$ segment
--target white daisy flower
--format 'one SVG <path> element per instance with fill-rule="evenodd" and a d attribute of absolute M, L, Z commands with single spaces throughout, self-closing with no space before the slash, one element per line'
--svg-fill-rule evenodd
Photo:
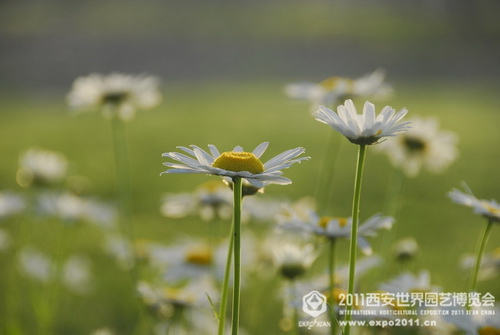
<path fill-rule="evenodd" d="M 53 278 L 51 270 L 52 270 L 53 264 L 52 260 L 47 256 L 39 251 L 31 247 L 24 247 L 19 254 L 19 263 L 24 274 L 33 279 L 45 284 L 51 281 Z"/>
<path fill-rule="evenodd" d="M 385 71 L 381 69 L 378 69 L 373 72 L 355 80 L 353 83 L 352 92 L 353 90 L 353 96 L 358 97 L 362 97 L 380 99 L 385 98 L 392 94 L 393 90 L 391 86 L 384 82 L 386 76 Z"/>
<path fill-rule="evenodd" d="M 429 271 L 423 270 L 416 275 L 406 272 L 386 283 L 382 283 L 379 288 L 383 291 L 396 293 L 399 292 L 439 292 L 440 288 L 436 286 L 432 285 Z"/>
<path fill-rule="evenodd" d="M 325 237 L 329 239 L 346 238 L 350 238 L 351 234 L 352 218 L 335 217 L 327 216 L 320 216 L 313 211 L 309 212 L 308 216 L 305 220 L 303 215 L 298 215 L 293 212 L 293 209 L 289 208 L 287 214 L 277 217 L 280 228 L 295 231 L 300 231 L 318 236 Z M 375 214 L 359 226 L 357 240 L 358 246 L 365 255 L 371 255 L 373 251 L 366 237 L 377 236 L 377 231 L 381 229 L 390 229 L 395 221 L 392 217 L 385 217 L 379 214 Z"/>
<path fill-rule="evenodd" d="M 274 220 L 277 214 L 281 212 L 283 207 L 287 201 L 281 199 L 271 198 L 267 196 L 263 197 L 247 197 L 244 201 L 242 207 L 242 214 L 243 218 L 247 217 L 250 222 L 270 222 Z"/>
<path fill-rule="evenodd" d="M 315 108 L 319 105 L 333 106 L 340 101 L 349 97 L 352 97 L 354 84 L 352 79 L 337 76 L 333 77 L 330 77 L 318 83 L 303 82 L 290 84 L 285 87 L 285 94 L 292 98 L 302 100 L 307 100 L 312 102 L 311 108 Z"/>
<path fill-rule="evenodd" d="M 16 194 L 6 191 L 2 191 L 0 194 L 0 219 L 6 218 L 12 215 L 22 212 L 26 206 L 24 198 Z"/>
<path fill-rule="evenodd" d="M 455 133 L 440 130 L 437 119 L 432 118 L 414 118 L 412 121 L 412 128 L 403 134 L 395 138 L 383 142 L 378 148 L 387 154 L 392 164 L 396 167 L 401 168 L 408 177 L 415 177 L 423 167 L 432 173 L 441 173 L 458 157 L 458 151 L 456 147 L 458 139 Z"/>
<path fill-rule="evenodd" d="M 77 221 L 82 218 L 84 211 L 84 202 L 82 198 L 69 192 L 57 193 L 49 192 L 40 194 L 37 200 L 37 206 L 39 211 L 44 214 L 57 216 L 64 220 L 71 221 Z"/>
<path fill-rule="evenodd" d="M 356 108 L 352 100 L 346 100 L 343 105 L 338 106 L 337 113 L 324 106 L 319 106 L 319 108 L 314 114 L 315 119 L 330 126 L 343 135 L 352 143 L 360 145 L 370 145 L 379 143 L 381 138 L 394 136 L 398 133 L 409 129 L 409 122 L 399 122 L 407 113 L 407 109 L 403 109 L 396 113 L 392 107 L 388 106 L 384 107 L 379 115 L 375 115 L 375 106 L 371 103 L 367 101 L 364 106 L 362 115 L 357 114 Z"/>
<path fill-rule="evenodd" d="M 31 185 L 32 183 L 39 184 L 52 184 L 62 181 L 66 174 L 68 162 L 63 154 L 49 150 L 37 148 L 31 148 L 22 154 L 19 161 L 19 168 L 17 172 L 17 180 L 20 185 L 25 187 Z"/>
<path fill-rule="evenodd" d="M 301 308 L 302 304 L 302 296 L 316 289 L 328 297 L 330 288 L 324 283 L 328 283 L 329 279 L 327 274 L 321 274 L 296 283 L 297 296 L 301 299 L 298 301 L 292 302 L 295 307 Z M 370 256 L 366 257 L 360 258 L 356 265 L 356 280 L 361 280 L 359 279 L 373 269 L 381 265 L 383 261 L 379 256 Z M 348 283 L 349 271 L 349 265 L 341 265 L 335 272 L 335 291 L 333 292 L 338 299 L 338 293 L 347 293 L 346 291 Z"/>
<path fill-rule="evenodd" d="M 98 225 L 103 228 L 113 228 L 117 222 L 118 215 L 116 208 L 96 200 L 82 197 L 69 192 L 56 193 L 52 192 L 47 192 L 39 195 L 37 202 L 38 209 L 42 214 L 55 216 L 67 221 L 83 221 Z"/>
<path fill-rule="evenodd" d="M 478 278 L 480 280 L 488 280 L 500 276 L 500 246 L 485 254 L 481 261 L 481 263 Z M 476 255 L 464 255 L 461 261 L 462 268 L 466 270 L 470 270 L 474 268 L 476 260 Z"/>
<path fill-rule="evenodd" d="M 259 188 L 264 187 L 265 183 L 271 183 L 284 185 L 292 183 L 290 179 L 280 176 L 284 173 L 281 170 L 285 169 L 296 163 L 309 159 L 309 157 L 296 158 L 306 150 L 300 147 L 286 151 L 276 156 L 265 163 L 261 162 L 260 158 L 267 148 L 269 144 L 268 142 L 263 142 L 255 148 L 254 152 L 244 152 L 242 147 L 236 146 L 232 151 L 220 153 L 218 149 L 213 145 L 209 145 L 210 153 L 207 152 L 195 145 L 191 145 L 191 149 L 184 147 L 177 147 L 193 157 L 181 153 L 173 152 L 164 153 L 162 156 L 175 160 L 180 163 L 173 163 L 167 162 L 163 164 L 171 169 L 160 173 L 200 173 L 233 178 L 241 178 L 245 179 L 254 186 Z"/>
<path fill-rule="evenodd" d="M 500 333 L 500 318 L 497 317 L 500 313 L 500 308 L 497 306 L 490 307 L 472 306 L 471 310 L 468 311 L 464 309 L 453 307 L 455 308 L 447 307 L 448 313 L 442 315 L 442 319 L 458 328 L 453 334 L 459 333 L 474 335 L 495 335 Z M 450 313 L 450 309 L 459 313 Z"/>
<path fill-rule="evenodd" d="M 159 211 L 166 217 L 173 218 L 182 218 L 189 215 L 198 214 L 203 221 L 211 221 L 219 217 L 223 219 L 230 219 L 232 212 L 232 201 L 233 195 L 229 188 L 221 180 L 212 180 L 202 184 L 192 193 L 166 194 L 163 200 Z"/>
<path fill-rule="evenodd" d="M 129 241 L 118 235 L 109 234 L 105 236 L 105 240 L 103 244 L 103 248 L 106 253 L 114 258 L 117 262 L 120 267 L 129 271 L 132 267 L 134 262 L 134 251 L 133 247 Z"/>
<path fill-rule="evenodd" d="M 150 242 L 144 242 L 142 246 L 144 256 L 153 267 L 164 273 L 163 277 L 167 282 L 176 283 L 195 278 L 212 277 L 217 281 L 222 281 L 224 274 L 227 252 L 227 243 L 222 243 L 214 246 L 201 242 L 193 240 L 186 240 L 174 245 L 166 246 L 158 243 Z M 242 263 L 246 271 L 250 270 L 255 262 L 255 255 L 248 253 L 242 256 Z M 245 250 L 255 250 L 255 243 L 251 236 L 247 234 L 241 241 Z"/>
<path fill-rule="evenodd" d="M 384 82 L 385 76 L 385 71 L 378 69 L 373 72 L 362 77 L 354 80 L 346 77 L 334 76 L 328 78 L 318 83 L 304 82 L 293 83 L 285 86 L 284 90 L 286 95 L 294 99 L 307 100 L 312 103 L 312 108 L 317 108 L 318 105 L 334 106 L 334 105 L 349 98 L 384 98 L 391 94 L 392 90 L 391 86 Z"/>
<path fill-rule="evenodd" d="M 71 90 L 67 96 L 67 103 L 74 111 L 90 111 L 101 110 L 106 117 L 112 117 L 116 116 L 125 121 L 131 120 L 134 117 L 136 110 L 145 110 L 150 109 L 159 104 L 162 98 L 158 87 L 159 81 L 155 76 L 141 75 L 136 76 L 117 73 L 112 73 L 108 75 L 96 74 L 95 73 L 84 77 L 80 77 L 75 80 Z"/>
<path fill-rule="evenodd" d="M 307 244 L 301 245 L 297 243 L 284 242 L 274 244 L 272 251 L 273 253 L 274 263 L 276 267 L 283 276 L 288 279 L 293 280 L 302 275 L 309 269 L 318 256 L 313 244 Z"/>
<path fill-rule="evenodd" d="M 81 255 L 71 255 L 66 261 L 62 269 L 61 278 L 62 281 L 65 286 L 74 293 L 79 294 L 85 294 L 90 292 L 91 288 L 91 262 L 89 258 L 85 256 Z"/>
<path fill-rule="evenodd" d="M 201 277 L 189 281 L 183 285 L 177 286 L 163 284 L 155 285 L 142 281 L 137 284 L 137 291 L 144 304 L 150 308 L 159 318 L 169 318 L 174 317 L 173 309 L 181 309 L 201 307 L 207 307 L 208 303 L 207 294 L 213 299 L 217 298 L 216 290 L 212 281 L 205 277 Z"/>
<path fill-rule="evenodd" d="M 115 335 L 115 332 L 108 328 L 101 328 L 92 332 L 90 335 Z"/>
<path fill-rule="evenodd" d="M 467 193 L 461 191 L 456 189 L 452 189 L 448 194 L 452 201 L 458 204 L 473 208 L 474 213 L 485 217 L 493 222 L 500 222 L 500 204 L 495 200 L 489 200 L 479 199 L 475 197 L 470 189 L 464 184 L 464 188 L 466 189 Z"/>
<path fill-rule="evenodd" d="M 405 261 L 410 260 L 415 258 L 418 252 L 419 247 L 415 239 L 411 237 L 407 237 L 397 241 L 393 246 L 393 250 L 395 257 L 398 261 Z"/>

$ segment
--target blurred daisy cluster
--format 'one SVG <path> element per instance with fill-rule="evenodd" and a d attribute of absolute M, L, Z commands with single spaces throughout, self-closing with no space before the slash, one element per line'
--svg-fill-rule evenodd
<path fill-rule="evenodd" d="M 167 189 L 159 200 L 158 212 L 165 222 L 181 224 L 189 219 L 197 223 L 204 234 L 172 237 L 169 241 L 136 236 L 124 222 L 128 220 L 118 198 L 102 199 L 91 194 L 91 180 L 74 172 L 76 168 L 63 153 L 44 148 L 30 148 L 20 154 L 16 176 L 18 190 L 0 190 L 0 253 L 14 264 L 7 275 L 13 286 L 16 280 L 23 280 L 33 306 L 34 320 L 42 334 L 57 334 L 57 314 L 68 294 L 82 300 L 87 296 L 101 294 L 102 283 L 107 279 L 97 270 L 105 266 L 116 267 L 123 277 L 120 294 L 128 295 L 134 307 L 134 325 L 120 330 L 108 325 L 97 326 L 88 334 L 221 334 L 219 309 L 231 241 L 230 230 L 233 215 L 235 180 L 242 179 L 241 234 L 242 293 L 246 300 L 242 314 L 250 310 L 267 312 L 266 304 L 279 311 L 274 327 L 284 334 L 342 334 L 342 327 L 300 328 L 298 321 L 316 320 L 303 310 L 303 297 L 315 290 L 328 301 L 328 313 L 317 319 L 326 321 L 343 319 L 342 299 L 348 291 L 350 272 L 346 251 L 352 240 L 353 216 L 319 206 L 325 199 L 308 195 L 295 199 L 267 195 L 266 188 L 293 183 L 284 173 L 291 167 L 307 168 L 309 157 L 303 156 L 307 149 L 296 147 L 264 160 L 269 143 L 264 142 L 247 152 L 239 145 L 224 151 L 211 144 L 205 149 L 196 145 L 176 147 L 179 152 L 169 151 L 163 153 L 165 170 L 161 178 L 175 178 L 172 174 L 205 174 L 213 177 L 195 188 L 176 193 Z M 313 111 L 311 119 L 327 125 L 355 145 L 374 146 L 376 152 L 387 156 L 389 164 L 405 178 L 418 178 L 422 172 L 444 173 L 459 156 L 457 133 L 441 129 L 438 118 L 413 116 L 405 118 L 408 112 L 405 108 L 398 110 L 386 105 L 377 115 L 375 105 L 365 99 L 388 100 L 395 91 L 385 80 L 385 72 L 380 69 L 356 79 L 332 76 L 315 83 L 301 82 L 286 85 L 284 91 L 290 98 L 307 101 Z M 409 294 L 417 292 L 448 292 L 433 282 L 434 276 L 419 263 L 420 242 L 411 236 L 396 239 L 393 231 L 400 224 L 397 212 L 383 209 L 361 217 L 355 240 L 359 253 L 355 269 L 355 290 L 360 293 Z M 158 78 L 147 75 L 138 76 L 116 73 L 106 75 L 94 73 L 75 80 L 67 98 L 67 104 L 73 112 L 96 112 L 115 122 L 132 121 L 137 111 L 155 108 L 162 100 Z M 419 313 L 417 318 L 435 322 L 433 327 L 396 327 L 389 330 L 378 326 L 354 327 L 353 334 L 500 334 L 497 303 L 489 306 L 488 311 L 496 311 L 497 318 L 485 316 L 478 306 L 458 305 L 456 318 L 436 311 L 440 308 L 424 304 L 418 307 L 397 305 L 393 301 L 353 320 L 372 321 L 393 320 L 404 311 Z M 464 255 L 457 263 L 457 275 L 468 275 L 478 269 L 477 280 L 498 280 L 500 269 L 500 254 L 497 244 L 495 249 L 474 255 Z M 488 222 L 488 230 L 500 221 L 500 207 L 497 201 L 477 198 L 467 186 L 464 190 L 452 189 L 448 195 L 452 202 L 471 208 L 474 214 Z M 81 233 L 91 234 L 100 245 L 99 249 L 78 247 L 78 238 Z M 46 225 L 48 233 L 41 239 L 30 235 L 29 224 Z M 14 322 L 19 308 L 14 295 L 7 298 Z M 391 200 L 403 198 L 403 192 L 393 189 L 392 193 L 380 195 Z M 255 334 L 243 321 L 239 334 Z M 20 319 L 9 329 L 23 329 Z M 230 317 L 221 331 L 229 334 Z M 321 187 L 334 187 L 323 180 Z M 356 111 L 359 104 L 363 105 L 361 115 Z M 272 292 L 262 291 L 271 286 Z"/>

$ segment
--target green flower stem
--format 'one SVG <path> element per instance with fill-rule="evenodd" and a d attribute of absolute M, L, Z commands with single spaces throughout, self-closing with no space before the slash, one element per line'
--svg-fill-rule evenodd
<path fill-rule="evenodd" d="M 349 268 L 348 291 L 348 295 L 352 296 L 354 293 L 354 288 L 356 261 L 357 241 L 357 237 L 359 216 L 360 200 L 362 180 L 366 150 L 366 145 L 359 145 L 356 173 L 354 188 L 352 215 L 352 225 L 350 243 Z M 347 305 L 346 310 L 346 315 L 345 320 L 350 321 L 352 317 L 351 313 L 353 305 Z M 349 322 L 346 323 L 344 331 L 344 335 L 350 335 L 350 327 Z"/>
<path fill-rule="evenodd" d="M 226 312 L 227 308 L 228 292 L 230 276 L 230 271 L 232 262 L 232 258 L 234 243 L 234 220 L 231 226 L 230 233 L 228 250 L 227 255 L 224 275 L 223 279 L 222 288 L 221 298 L 218 316 L 218 335 L 223 335 L 225 328 Z"/>
<path fill-rule="evenodd" d="M 329 256 L 328 265 L 329 276 L 330 304 L 330 310 L 331 332 L 332 335 L 336 334 L 336 326 L 335 303 L 335 297 L 334 293 L 335 287 L 335 244 L 336 240 L 333 238 L 329 240 L 329 253 L 328 258 Z"/>
<path fill-rule="evenodd" d="M 487 224 L 485 227 L 482 235 L 480 244 L 477 251 L 476 261 L 474 271 L 471 280 L 470 287 L 470 291 L 468 292 L 472 292 L 476 291 L 478 275 L 480 269 L 482 258 L 484 254 L 486 245 L 493 225 L 493 220 L 489 219 Z M 470 308 L 470 304 L 468 307 Z"/>
<path fill-rule="evenodd" d="M 241 213 L 242 191 L 242 181 L 241 177 L 233 177 L 234 203 L 234 214 L 233 218 L 234 226 L 234 230 L 233 234 L 234 238 L 234 275 L 233 296 L 232 335 L 237 335 L 239 328 L 240 296 L 241 274 Z"/>

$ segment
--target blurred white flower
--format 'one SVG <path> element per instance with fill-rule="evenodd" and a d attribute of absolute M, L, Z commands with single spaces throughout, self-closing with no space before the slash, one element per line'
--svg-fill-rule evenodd
<path fill-rule="evenodd" d="M 83 220 L 96 225 L 102 228 L 110 229 L 116 226 L 118 219 L 118 212 L 117 208 L 109 204 L 95 199 L 89 198 L 84 198 Z"/>
<path fill-rule="evenodd" d="M 37 250 L 31 247 L 24 247 L 19 254 L 19 263 L 21 267 L 22 272 L 27 276 L 39 281 L 45 284 L 52 280 L 52 270 L 53 264 L 49 257 Z"/>
<path fill-rule="evenodd" d="M 85 294 L 89 292 L 91 288 L 91 280 L 90 261 L 86 256 L 78 255 L 70 255 L 59 265 L 47 255 L 32 247 L 24 247 L 20 252 L 18 256 L 20 268 L 25 275 L 42 283 L 46 284 L 55 280 L 63 284 L 68 289 L 74 293 L 79 294 Z"/>
<path fill-rule="evenodd" d="M 67 192 L 61 193 L 46 193 L 48 192 L 40 194 L 38 198 L 38 208 L 42 214 L 57 216 L 63 219 L 63 220 L 74 221 L 80 220 L 84 212 L 84 202 L 82 198 L 76 195 Z"/>
<path fill-rule="evenodd" d="M 90 335 L 115 335 L 115 332 L 108 328 L 101 328 L 92 332 Z"/>
<path fill-rule="evenodd" d="M 404 261 L 414 259 L 418 252 L 419 247 L 415 239 L 411 237 L 407 237 L 399 240 L 394 244 L 393 249 L 394 254 L 396 259 L 400 261 Z"/>
<path fill-rule="evenodd" d="M 273 253 L 275 266 L 281 275 L 287 279 L 293 280 L 303 275 L 311 266 L 316 259 L 318 255 L 313 244 L 305 244 L 301 245 L 296 242 L 278 242 L 274 244 Z"/>
<path fill-rule="evenodd" d="M 383 291 L 395 293 L 400 292 L 438 292 L 440 291 L 439 287 L 432 285 L 431 281 L 430 272 L 425 270 L 421 270 L 417 275 L 407 272 L 404 273 L 392 280 L 386 283 L 382 283 L 379 288 Z"/>
<path fill-rule="evenodd" d="M 330 296 L 330 291 L 328 275 L 324 274 L 321 274 L 308 279 L 297 282 L 295 287 L 296 291 L 295 296 L 299 299 L 291 302 L 295 307 L 300 309 L 302 305 L 302 297 L 313 290 L 317 290 L 326 296 Z M 349 274 L 349 265 L 344 265 L 337 268 L 334 275 L 335 279 L 334 297 L 338 303 L 339 294 L 343 293 L 347 293 L 348 280 Z M 377 256 L 370 256 L 368 257 L 364 257 L 359 259 L 356 264 L 355 275 L 356 281 L 358 281 L 371 270 L 382 263 L 382 259 Z"/>
<path fill-rule="evenodd" d="M 42 214 L 55 216 L 68 221 L 81 221 L 91 223 L 104 228 L 111 228 L 115 226 L 118 216 L 116 208 L 96 200 L 79 196 L 69 192 L 56 193 L 52 192 L 47 192 L 39 195 L 38 200 L 38 208 Z"/>
<path fill-rule="evenodd" d="M 352 218 L 348 218 L 325 216 L 319 216 L 316 212 L 311 210 L 305 218 L 301 213 L 295 213 L 293 208 L 288 208 L 285 215 L 280 215 L 277 217 L 278 223 L 278 227 L 287 230 L 302 232 L 331 239 L 344 238 L 349 239 L 351 235 Z M 371 255 L 373 251 L 367 239 L 365 238 L 376 236 L 379 229 L 390 229 L 395 221 L 392 217 L 385 217 L 379 214 L 375 214 L 359 226 L 358 231 L 358 245 L 365 255 Z"/>
<path fill-rule="evenodd" d="M 209 145 L 209 153 L 197 146 L 191 145 L 191 149 L 184 147 L 177 147 L 192 156 L 192 158 L 184 154 L 175 152 L 168 152 L 161 155 L 179 162 L 177 163 L 166 162 L 162 164 L 170 168 L 165 171 L 160 174 L 181 173 L 190 173 L 214 175 L 233 178 L 238 177 L 246 180 L 255 187 L 260 188 L 267 184 L 271 183 L 285 185 L 290 184 L 291 180 L 282 176 L 283 172 L 281 170 L 286 169 L 294 164 L 310 158 L 308 157 L 296 158 L 304 153 L 305 149 L 300 147 L 288 150 L 278 155 L 264 163 L 261 162 L 260 158 L 266 150 L 269 144 L 268 142 L 263 142 L 254 149 L 253 152 L 244 152 L 242 147 L 236 146 L 232 151 L 220 153 L 218 149 L 213 145 Z"/>
<path fill-rule="evenodd" d="M 182 218 L 190 215 L 197 214 L 205 221 L 211 221 L 218 217 L 225 220 L 231 218 L 232 212 L 232 200 L 233 194 L 225 184 L 219 180 L 213 180 L 202 184 L 193 193 L 167 194 L 164 198 L 160 210 L 164 216 L 172 218 Z"/>
<path fill-rule="evenodd" d="M 21 212 L 25 209 L 26 205 L 24 198 L 16 194 L 8 192 L 2 191 L 0 194 L 0 219 L 6 218 L 10 216 Z"/>
<path fill-rule="evenodd" d="M 177 283 L 195 278 L 210 277 L 218 281 L 222 281 L 224 274 L 228 245 L 226 240 L 218 244 L 210 245 L 205 242 L 191 239 L 185 239 L 173 245 L 165 245 L 151 241 L 142 241 L 138 248 L 141 257 L 147 260 L 153 268 L 163 273 L 163 279 L 170 283 Z M 245 271 L 250 271 L 255 260 L 254 252 L 242 253 L 242 263 Z M 255 242 L 252 234 L 246 234 L 242 238 L 242 250 L 255 250 Z"/>
<path fill-rule="evenodd" d="M 136 110 L 145 110 L 153 108 L 161 102 L 162 97 L 158 88 L 159 84 L 159 80 L 154 76 L 142 75 L 130 75 L 118 73 L 113 73 L 106 75 L 93 73 L 87 76 L 77 78 L 73 83 L 71 91 L 67 94 L 67 102 L 70 108 L 76 111 L 92 111 L 101 110 L 106 117 L 110 118 L 115 116 L 125 121 L 131 120 L 135 115 Z"/>
<path fill-rule="evenodd" d="M 22 154 L 19 161 L 19 168 L 17 172 L 17 180 L 20 185 L 24 187 L 34 184 L 40 184 L 44 185 L 57 183 L 62 181 L 66 175 L 68 162 L 64 155 L 58 152 L 37 148 L 31 148 Z"/>
<path fill-rule="evenodd" d="M 488 280 L 500 276 L 500 247 L 498 247 L 493 250 L 487 253 L 485 253 L 481 261 L 478 277 L 479 280 Z M 462 257 L 461 264 L 462 268 L 466 270 L 470 270 L 474 268 L 476 260 L 476 255 L 467 255 Z"/>
<path fill-rule="evenodd" d="M 183 218 L 192 215 L 198 215 L 204 221 L 211 221 L 218 218 L 225 220 L 231 219 L 232 214 L 233 198 L 233 194 L 227 184 L 218 180 L 212 180 L 202 184 L 191 193 L 184 192 L 176 194 L 172 193 L 166 194 L 163 199 L 160 209 L 162 215 L 169 218 Z M 284 201 L 268 198 L 264 199 L 246 196 L 242 205 L 242 222 L 252 221 L 253 222 L 271 221 L 281 208 Z"/>
<path fill-rule="evenodd" d="M 388 84 L 384 82 L 386 74 L 382 69 L 378 69 L 373 72 L 355 80 L 353 84 L 353 95 L 356 99 L 356 97 L 377 99 L 385 99 L 393 93 L 393 88 Z"/>
<path fill-rule="evenodd" d="M 62 268 L 62 282 L 68 289 L 77 294 L 86 294 L 90 292 L 91 288 L 91 263 L 89 258 L 85 256 L 81 255 L 71 255 L 65 262 Z"/>
<path fill-rule="evenodd" d="M 164 279 L 170 283 L 176 283 L 187 280 L 204 277 L 211 275 L 214 268 L 218 272 L 223 271 L 223 259 L 217 259 L 214 248 L 206 243 L 189 239 L 172 245 L 166 245 L 152 241 L 146 240 L 141 240 L 136 243 L 136 248 L 141 258 L 148 262 L 150 266 L 160 272 L 165 274 Z"/>
<path fill-rule="evenodd" d="M 330 77 L 318 83 L 302 82 L 285 85 L 285 94 L 291 98 L 310 101 L 313 108 L 317 108 L 318 105 L 322 105 L 333 106 L 343 99 L 353 96 L 353 80 L 348 78 L 340 77 Z"/>
<path fill-rule="evenodd" d="M 479 199 L 475 197 L 470 189 L 464 184 L 463 186 L 467 193 L 461 191 L 456 189 L 452 189 L 448 194 L 452 201 L 458 204 L 473 208 L 474 213 L 485 217 L 493 222 L 500 222 L 500 204 L 495 200 L 489 200 Z"/>
<path fill-rule="evenodd" d="M 243 202 L 242 209 L 242 213 L 243 221 L 258 222 L 269 222 L 274 220 L 278 214 L 282 211 L 284 206 L 288 203 L 287 201 L 269 197 L 270 196 L 256 196 L 252 197 L 246 197 Z"/>
<path fill-rule="evenodd" d="M 318 83 L 304 82 L 294 83 L 286 85 L 284 90 L 286 95 L 295 99 L 306 100 L 312 102 L 312 108 L 317 108 L 318 105 L 324 105 L 332 107 L 340 102 L 350 98 L 354 99 L 359 98 L 371 98 L 376 99 L 385 98 L 391 94 L 392 90 L 391 86 L 384 82 L 385 74 L 383 70 L 378 69 L 372 73 L 366 75 L 360 78 L 354 80 L 349 78 L 336 76 L 328 78 Z"/>
<path fill-rule="evenodd" d="M 120 267 L 127 270 L 131 269 L 134 262 L 134 249 L 132 245 L 125 239 L 120 236 L 113 234 L 106 235 L 103 248 L 106 253 L 111 256 L 114 257 Z"/>
<path fill-rule="evenodd" d="M 219 295 L 212 281 L 204 277 L 202 278 L 195 278 L 181 285 L 174 286 L 167 283 L 151 283 L 143 281 L 139 282 L 137 286 L 137 291 L 141 299 L 148 310 L 160 323 L 155 327 L 159 333 L 164 334 L 166 329 L 174 331 L 172 334 L 213 334 L 213 330 L 210 324 L 216 324 L 215 320 L 211 320 L 204 317 L 205 314 L 210 315 L 211 308 L 209 298 L 215 304 Z M 212 332 L 204 332 L 208 327 Z M 161 322 L 167 322 L 165 325 Z"/>
<path fill-rule="evenodd" d="M 454 133 L 447 131 L 440 130 L 438 122 L 435 118 L 430 117 L 428 118 L 413 118 L 411 129 L 397 137 L 389 139 L 376 147 L 381 151 L 387 154 L 392 164 L 397 168 L 401 168 L 408 177 L 415 177 L 423 167 L 433 173 L 441 173 L 452 163 L 456 160 L 458 153 L 456 146 L 458 138 Z"/>
<path fill-rule="evenodd" d="M 364 105 L 362 114 L 358 114 L 355 106 L 352 100 L 346 100 L 344 104 L 339 106 L 336 112 L 324 106 L 319 106 L 318 110 L 314 112 L 314 116 L 317 121 L 324 123 L 328 125 L 346 137 L 352 143 L 360 145 L 371 145 L 379 143 L 382 138 L 395 136 L 399 133 L 409 130 L 409 121 L 400 123 L 401 119 L 407 114 L 407 110 L 403 108 L 397 114 L 392 107 L 388 106 L 384 107 L 378 116 L 375 113 L 375 106 L 367 100 Z"/>
<path fill-rule="evenodd" d="M 479 307 L 473 306 L 469 312 L 464 309 L 460 309 L 454 308 L 455 313 L 448 313 L 443 315 L 442 319 L 447 322 L 455 326 L 462 333 L 469 335 L 495 335 L 500 334 L 500 318 L 497 316 L 500 315 L 500 309 L 498 306 L 490 307 Z"/>

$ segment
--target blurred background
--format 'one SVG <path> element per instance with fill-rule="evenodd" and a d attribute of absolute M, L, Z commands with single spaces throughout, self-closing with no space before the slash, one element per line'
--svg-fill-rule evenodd
<path fill-rule="evenodd" d="M 358 76 L 381 66 L 387 70 L 392 80 L 414 80 L 422 78 L 468 80 L 493 80 L 499 76 L 497 62 L 499 54 L 498 2 L 493 0 L 382 1 L 375 3 L 368 1 L 209 1 L 107 1 L 15 1 L 5 0 L 1 5 L 1 84 L 3 89 L 17 90 L 64 89 L 78 76 L 90 72 L 149 72 L 161 76 L 165 81 L 238 80 L 281 78 L 291 80 L 322 77 L 327 73 L 350 76 Z"/>
<path fill-rule="evenodd" d="M 178 146 L 215 144 L 223 151 L 240 144 L 250 151 L 262 141 L 271 141 L 267 157 L 301 145 L 312 160 L 292 168 L 285 174 L 293 180 L 292 186 L 270 186 L 264 196 L 294 200 L 314 195 L 330 129 L 311 118 L 309 102 L 292 100 L 283 93 L 286 84 L 303 81 L 318 82 L 330 76 L 357 78 L 382 68 L 395 95 L 377 104 L 377 110 L 388 104 L 398 110 L 406 106 L 410 115 L 438 117 L 441 127 L 458 134 L 460 157 L 443 175 L 424 173 L 405 182 L 396 237 L 415 236 L 421 248 L 416 269 L 430 269 L 433 282 L 449 291 L 465 291 L 467 279 L 459 264 L 464 253 L 474 253 L 484 219 L 473 215 L 470 210 L 451 203 L 445 194 L 465 180 L 479 198 L 500 199 L 498 178 L 500 134 L 500 115 L 498 94 L 500 87 L 500 2 L 493 0 L 387 0 L 383 1 L 355 0 L 254 0 L 212 1 L 190 0 L 102 0 L 98 1 L 28 0 L 4 0 L 0 2 L 0 153 L 0 191 L 29 192 L 15 181 L 21 153 L 35 146 L 63 153 L 69 161 L 69 175 L 80 177 L 82 192 L 109 202 L 116 202 L 116 181 L 110 124 L 98 114 L 70 115 L 65 99 L 74 79 L 88 74 L 118 72 L 159 76 L 164 102 L 151 111 L 140 112 L 127 126 L 131 183 L 131 218 L 138 238 L 170 243 L 182 236 L 205 236 L 208 230 L 205 223 L 193 218 L 171 219 L 163 217 L 159 210 L 164 193 L 189 192 L 212 176 L 158 175 L 163 171 L 161 154 Z M 136 298 L 127 295 L 127 284 L 118 284 L 123 275 L 95 250 L 101 242 L 91 231 L 77 236 L 74 245 L 95 258 L 93 276 L 101 276 L 90 297 L 68 297 L 64 302 L 72 311 L 60 309 L 55 327 L 57 334 L 86 334 L 105 325 L 119 334 L 129 334 L 126 318 L 135 319 L 135 309 L 126 305 Z M 383 155 L 369 150 L 361 211 L 364 218 L 381 210 L 393 169 Z M 329 215 L 349 216 L 357 148 L 344 142 L 334 178 Z M 280 302 L 270 302 L 274 312 L 243 317 L 242 324 L 253 334 L 279 334 Z M 27 241 L 44 249 L 57 242 L 61 234 L 52 233 L 57 222 L 36 222 Z M 8 317 L 27 320 L 24 330 L 37 326 L 25 294 L 14 307 L 0 304 Z M 0 253 L 0 267 L 16 270 L 14 251 Z M 12 279 L 0 278 L 0 297 L 25 287 L 12 285 Z M 19 219 L 0 221 L 0 227 L 12 236 Z M 494 228 L 486 251 L 499 247 L 500 229 Z M 500 294 L 497 280 L 483 281 L 481 289 Z M 89 313 L 80 321 L 73 313 Z M 91 313 L 97 305 L 100 313 Z"/>

